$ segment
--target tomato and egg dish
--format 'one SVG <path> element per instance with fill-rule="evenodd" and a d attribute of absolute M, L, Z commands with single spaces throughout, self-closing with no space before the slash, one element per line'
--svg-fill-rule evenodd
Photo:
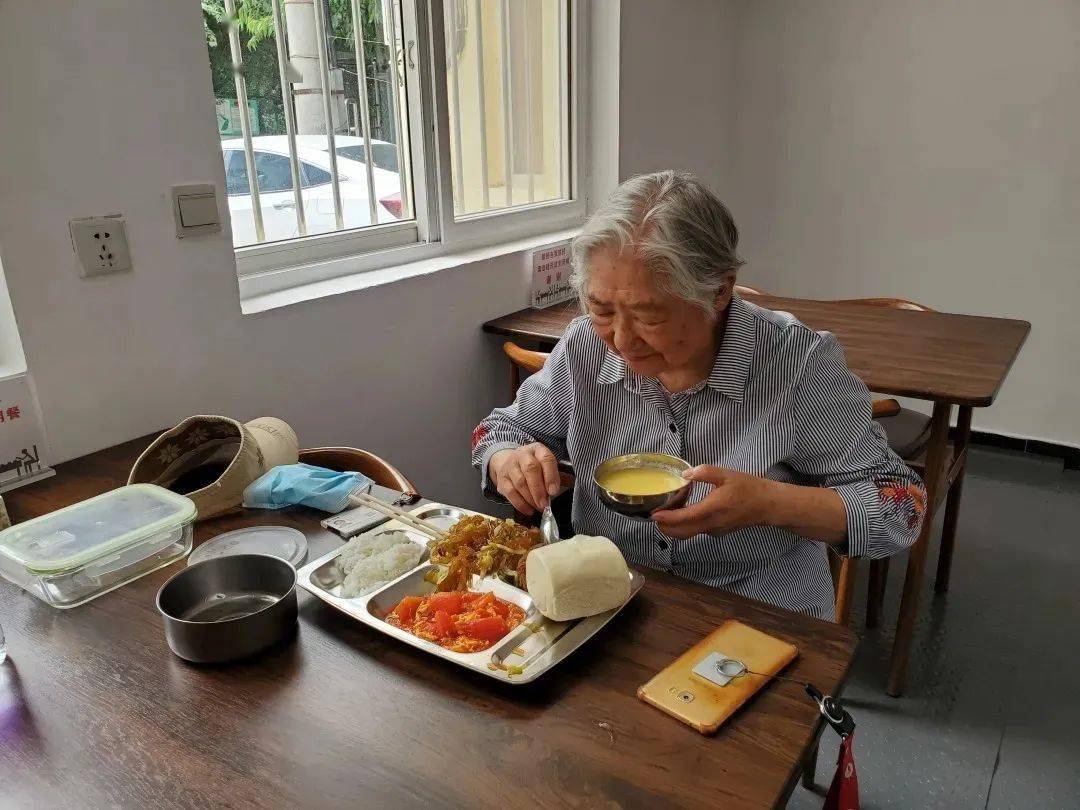
<path fill-rule="evenodd" d="M 486 650 L 523 622 L 525 614 L 521 607 L 495 597 L 491 592 L 448 591 L 435 593 L 425 597 L 407 596 L 385 617 L 388 623 L 456 652 L 471 653 Z"/>

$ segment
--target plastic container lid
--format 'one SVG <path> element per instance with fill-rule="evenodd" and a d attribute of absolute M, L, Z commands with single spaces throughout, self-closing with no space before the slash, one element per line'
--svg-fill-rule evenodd
<path fill-rule="evenodd" d="M 0 553 L 36 574 L 56 574 L 72 570 L 135 545 L 153 536 L 179 527 L 195 518 L 197 510 L 191 499 L 152 484 L 135 484 L 125 486 L 0 531 Z"/>
<path fill-rule="evenodd" d="M 306 536 L 297 529 L 283 526 L 251 526 L 227 532 L 210 539 L 197 548 L 189 555 L 188 566 L 210 559 L 240 554 L 263 554 L 277 557 L 286 561 L 296 567 L 302 563 L 306 557 L 308 548 Z"/>

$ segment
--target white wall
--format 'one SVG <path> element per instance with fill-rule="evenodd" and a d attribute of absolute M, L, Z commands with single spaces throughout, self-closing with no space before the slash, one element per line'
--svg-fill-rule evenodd
<path fill-rule="evenodd" d="M 0 11 L 0 247 L 22 338 L 57 459 L 69 458 L 160 428 L 194 412 L 282 416 L 296 425 L 305 444 L 342 443 L 363 446 L 391 457 L 431 495 L 466 505 L 477 503 L 476 479 L 466 460 L 469 430 L 492 406 L 505 400 L 506 371 L 495 340 L 479 333 L 480 322 L 524 305 L 526 276 L 514 256 L 252 316 L 241 316 L 229 236 L 176 240 L 166 191 L 175 182 L 223 182 L 198 4 L 189 0 L 104 0 L 93 4 L 2 0 Z M 618 166 L 620 176 L 674 165 L 696 171 L 730 203 L 745 234 L 748 278 L 774 290 L 806 295 L 905 295 L 945 309 L 1027 317 L 1035 322 L 1034 333 L 999 405 L 979 417 L 983 427 L 1080 443 L 1070 403 L 1077 399 L 1074 354 L 1080 344 L 1076 317 L 1077 195 L 1077 11 L 1069 4 L 939 6 L 883 3 L 653 2 L 604 0 L 609 19 L 619 19 Z M 114 212 L 127 216 L 135 272 L 91 281 L 78 279 L 66 226 L 71 217 Z"/>
<path fill-rule="evenodd" d="M 527 276 L 519 256 L 480 262 L 449 271 L 250 316 L 241 316 L 229 235 L 176 240 L 167 189 L 175 183 L 212 181 L 224 188 L 199 6 L 192 0 L 105 0 L 92 4 L 5 0 L 0 7 L 0 247 L 29 364 L 34 374 L 56 460 L 71 458 L 171 424 L 192 412 L 224 413 L 243 419 L 269 413 L 290 420 L 306 445 L 343 442 L 386 454 L 431 495 L 466 505 L 476 503 L 476 478 L 467 461 L 468 437 L 475 422 L 506 397 L 506 371 L 496 340 L 480 334 L 480 322 L 525 305 Z M 589 78 L 596 113 L 593 184 L 604 191 L 625 174 L 676 165 L 692 169 L 720 187 L 726 180 L 726 107 L 730 57 L 727 3 L 688 2 L 661 14 L 649 1 L 596 0 L 590 6 L 596 67 Z M 135 272 L 86 281 L 78 277 L 67 231 L 69 218 L 115 212 L 126 215 Z M 672 76 L 685 95 L 671 96 Z M 620 69 L 629 75 L 616 90 Z"/>
<path fill-rule="evenodd" d="M 736 92 L 733 69 L 737 2 L 730 0 L 678 0 L 672 3 L 653 0 L 621 0 L 619 174 L 622 179 L 639 173 L 672 168 L 693 171 L 725 200 L 731 196 L 731 108 Z"/>
<path fill-rule="evenodd" d="M 6 0 L 0 6 L 0 246 L 14 307 L 56 460 L 70 458 L 168 426 L 191 413 L 221 413 L 244 419 L 271 413 L 292 422 L 305 445 L 350 444 L 384 453 L 432 496 L 467 505 L 477 502 L 477 478 L 467 462 L 471 426 L 506 397 L 506 371 L 495 341 L 479 332 L 482 321 L 526 305 L 524 264 L 514 256 L 251 316 L 241 315 L 229 234 L 176 240 L 168 194 L 170 184 L 215 181 L 222 196 L 224 185 L 199 4 L 193 0 L 104 0 L 95 3 Z M 134 272 L 85 281 L 78 277 L 67 228 L 70 217 L 114 213 L 126 215 Z"/>
<path fill-rule="evenodd" d="M 620 72 L 620 30 L 621 0 L 592 0 L 589 6 L 591 17 L 589 28 L 588 51 L 590 58 L 589 91 L 589 148 L 587 169 L 590 210 L 594 208 L 619 184 L 619 122 L 621 95 L 619 86 Z"/>
<path fill-rule="evenodd" d="M 747 280 L 779 293 L 817 297 L 901 296 L 944 310 L 1022 318 L 1034 323 L 1030 337 L 995 407 L 976 412 L 977 428 L 1080 445 L 1078 350 L 1080 346 L 1080 142 L 1080 3 L 1060 2 L 839 0 L 805 3 L 758 0 L 741 5 L 736 37 L 735 192 L 730 201 L 743 233 Z"/>

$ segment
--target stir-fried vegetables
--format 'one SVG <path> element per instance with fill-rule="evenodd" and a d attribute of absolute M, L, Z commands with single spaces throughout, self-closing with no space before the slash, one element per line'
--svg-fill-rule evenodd
<path fill-rule="evenodd" d="M 524 618 L 524 611 L 519 607 L 496 597 L 491 593 L 452 591 L 435 593 L 427 597 L 410 596 L 403 599 L 386 617 L 386 622 L 454 651 L 469 653 L 487 649 L 520 624 Z"/>
<path fill-rule="evenodd" d="M 452 526 L 443 540 L 429 542 L 430 560 L 442 566 L 432 579 L 439 591 L 456 591 L 468 588 L 473 575 L 498 577 L 526 590 L 525 561 L 528 551 L 543 543 L 538 529 L 522 526 L 511 520 L 498 520 L 476 515 L 463 518 Z"/>

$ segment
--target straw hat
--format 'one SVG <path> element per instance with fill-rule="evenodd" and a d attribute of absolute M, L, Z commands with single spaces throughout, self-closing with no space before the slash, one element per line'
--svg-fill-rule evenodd
<path fill-rule="evenodd" d="M 200 521 L 241 506 L 243 489 L 272 467 L 296 462 L 298 458 L 298 439 L 292 428 L 282 420 L 264 416 L 245 424 L 223 416 L 198 415 L 189 417 L 161 435 L 139 456 L 130 473 L 128 483 L 152 483 L 186 495 L 196 503 Z"/>

